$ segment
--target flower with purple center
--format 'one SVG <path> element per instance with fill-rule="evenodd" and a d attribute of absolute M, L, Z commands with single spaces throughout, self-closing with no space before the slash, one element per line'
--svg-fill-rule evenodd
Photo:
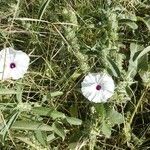
<path fill-rule="evenodd" d="M 11 47 L 7 48 L 6 48 L 0 51 L 0 80 L 4 80 L 12 78 L 12 79 L 16 80 L 20 78 L 23 78 L 24 75 L 27 71 L 29 64 L 29 60 L 30 62 L 29 56 L 25 53 L 24 52 L 15 50 Z"/>
<path fill-rule="evenodd" d="M 83 95 L 90 101 L 97 103 L 105 102 L 113 95 L 115 87 L 114 82 L 112 78 L 112 77 L 105 73 L 89 73 L 84 79 L 82 83 L 81 84 L 81 90 Z"/>

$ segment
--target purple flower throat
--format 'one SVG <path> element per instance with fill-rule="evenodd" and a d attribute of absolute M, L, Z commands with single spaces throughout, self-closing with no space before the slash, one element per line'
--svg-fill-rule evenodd
<path fill-rule="evenodd" d="M 16 64 L 12 62 L 10 65 L 11 70 L 12 69 L 16 67 Z"/>
<path fill-rule="evenodd" d="M 99 85 L 97 85 L 96 88 L 96 90 L 99 90 L 97 91 L 101 90 L 101 86 Z"/>

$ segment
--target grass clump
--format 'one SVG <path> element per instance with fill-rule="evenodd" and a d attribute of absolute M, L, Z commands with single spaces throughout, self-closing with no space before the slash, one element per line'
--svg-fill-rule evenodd
<path fill-rule="evenodd" d="M 143 1 L 137 0 L 121 0 L 117 1 L 111 0 L 98 0 L 92 1 L 88 0 L 76 1 L 46 0 L 42 1 L 38 0 L 34 0 L 30 1 L 26 0 L 8 0 L 7 2 L 2 0 L 0 3 L 1 7 L 0 14 L 0 30 L 0 48 L 11 46 L 16 49 L 20 49 L 29 54 L 31 60 L 28 72 L 23 79 L 15 81 L 11 80 L 1 81 L 0 92 L 0 136 L 1 142 L 0 147 L 3 149 L 35 149 L 39 150 L 56 149 L 88 149 L 92 150 L 97 149 L 146 149 L 150 146 L 149 137 L 149 103 L 150 97 L 149 93 L 150 81 L 150 62 L 149 64 L 150 38 L 150 5 L 148 0 Z M 90 72 L 106 72 L 112 76 L 116 85 L 115 93 L 107 103 L 96 104 L 90 102 L 83 97 L 80 89 L 80 85 L 85 75 Z"/>

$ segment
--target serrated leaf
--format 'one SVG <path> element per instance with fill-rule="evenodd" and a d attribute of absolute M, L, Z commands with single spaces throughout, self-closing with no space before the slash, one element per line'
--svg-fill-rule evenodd
<path fill-rule="evenodd" d="M 11 129 L 20 130 L 31 130 L 36 131 L 34 130 L 45 131 L 53 131 L 53 128 L 50 126 L 43 123 L 30 121 L 17 121 L 12 125 Z"/>
<path fill-rule="evenodd" d="M 103 134 L 108 138 L 111 136 L 111 128 L 112 130 L 111 126 L 104 121 L 102 123 L 102 129 L 101 129 Z"/>
<path fill-rule="evenodd" d="M 65 135 L 66 135 L 63 127 L 61 126 L 57 123 L 53 123 L 52 127 L 54 132 L 64 140 L 65 139 Z"/>
<path fill-rule="evenodd" d="M 72 125 L 81 125 L 82 124 L 82 120 L 78 119 L 79 118 L 70 117 L 66 117 L 67 122 Z"/>

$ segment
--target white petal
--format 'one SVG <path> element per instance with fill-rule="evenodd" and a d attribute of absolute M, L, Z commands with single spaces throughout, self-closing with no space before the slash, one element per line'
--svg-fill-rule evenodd
<path fill-rule="evenodd" d="M 106 90 L 111 92 L 112 94 L 114 91 L 115 87 L 113 79 L 111 78 L 112 77 L 106 74 L 103 74 L 103 76 L 99 82 L 99 83 L 102 87 L 103 90 Z"/>
<path fill-rule="evenodd" d="M 89 100 L 96 103 L 102 102 L 106 102 L 108 99 L 109 98 L 113 95 L 115 87 L 113 79 L 108 75 L 104 73 L 89 73 L 84 79 L 82 83 L 81 84 L 82 87 L 81 90 L 84 96 Z M 100 90 L 96 90 L 96 86 L 99 85 L 101 86 L 101 89 Z"/>
<path fill-rule="evenodd" d="M 103 73 L 95 73 L 97 74 L 96 77 L 96 81 L 99 85 L 103 79 L 103 77 L 106 75 Z"/>
<path fill-rule="evenodd" d="M 91 82 L 91 79 L 88 83 L 86 79 L 86 81 L 84 80 L 81 84 L 82 87 L 89 87 L 93 86 L 91 87 L 96 86 L 96 83 L 95 82 Z"/>
<path fill-rule="evenodd" d="M 103 92 L 103 99 L 106 100 L 110 98 L 113 94 L 114 93 L 106 90 L 104 91 Z"/>
<path fill-rule="evenodd" d="M 5 48 L 0 51 L 0 56 L 4 57 L 8 56 L 16 54 L 14 53 L 17 51 L 12 48 L 10 46 L 9 48 Z"/>
<path fill-rule="evenodd" d="M 0 57 L 0 80 L 5 80 L 10 78 L 10 72 L 8 67 L 7 69 L 7 64 L 8 60 L 7 62 L 8 59 L 5 60 L 3 57 Z"/>
<path fill-rule="evenodd" d="M 17 51 L 10 47 L 8 48 L 6 48 L 0 51 L 0 79 L 9 79 L 7 78 L 18 79 L 23 77 L 23 76 L 27 71 L 29 64 L 29 60 L 30 62 L 29 56 L 25 53 L 21 51 Z M 16 66 L 15 68 L 10 68 L 10 64 L 15 62 Z"/>
<path fill-rule="evenodd" d="M 96 73 L 90 73 L 86 76 L 85 77 L 83 81 L 83 82 L 88 83 L 96 83 L 96 77 L 95 79 Z"/>
<path fill-rule="evenodd" d="M 15 62 L 19 65 L 23 67 L 28 67 L 29 65 L 29 60 L 30 62 L 29 56 L 25 53 L 21 51 L 17 51 L 16 56 L 15 54 L 14 62 Z"/>
<path fill-rule="evenodd" d="M 102 98 L 103 100 L 102 93 L 101 91 L 96 91 L 95 96 L 96 97 L 93 97 L 92 101 L 96 103 L 99 103 L 103 101 Z"/>
<path fill-rule="evenodd" d="M 9 55 L 9 48 L 5 48 L 0 51 L 0 55 L 3 57 L 7 55 Z"/>
<path fill-rule="evenodd" d="M 111 76 L 110 76 L 105 73 L 101 73 L 101 78 L 99 82 L 102 83 L 111 82 L 109 83 L 114 83 L 114 82 Z"/>
<path fill-rule="evenodd" d="M 88 95 L 87 99 L 90 101 L 92 101 L 93 102 L 95 100 L 95 96 L 96 96 L 96 91 L 91 92 L 90 95 Z M 89 93 L 88 94 L 89 94 Z"/>
<path fill-rule="evenodd" d="M 11 76 L 10 72 L 8 68 L 6 68 L 1 72 L 0 73 L 0 80 L 5 80 L 11 78 Z"/>
<path fill-rule="evenodd" d="M 95 86 L 95 84 L 94 84 L 90 86 L 85 86 L 81 88 L 81 90 L 84 96 L 87 97 L 96 91 Z"/>
<path fill-rule="evenodd" d="M 114 92 L 115 87 L 114 83 L 111 83 L 107 82 L 103 84 L 103 89 L 112 93 Z"/>
<path fill-rule="evenodd" d="M 17 67 L 13 69 L 11 69 L 11 75 L 12 79 L 16 80 L 22 78 L 23 78 L 23 77 L 26 72 L 23 70 L 22 69 L 22 68 Z"/>
<path fill-rule="evenodd" d="M 100 91 L 96 90 L 96 85 L 94 85 L 92 86 L 82 87 L 81 90 L 83 94 L 89 101 L 96 102 L 96 103 L 105 101 L 105 98 L 102 90 L 98 90 Z"/>

